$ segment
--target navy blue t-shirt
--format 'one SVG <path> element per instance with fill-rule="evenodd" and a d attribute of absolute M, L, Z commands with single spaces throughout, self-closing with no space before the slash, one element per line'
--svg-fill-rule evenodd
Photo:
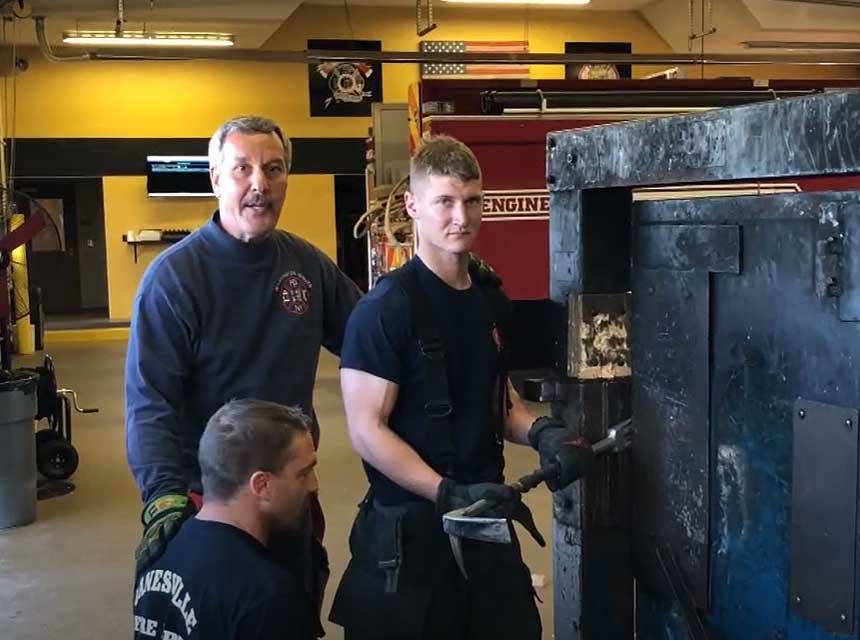
<path fill-rule="evenodd" d="M 185 523 L 157 563 L 138 579 L 134 594 L 134 640 L 311 640 L 311 611 L 307 610 L 307 600 L 294 595 L 294 580 L 269 554 L 265 547 L 251 535 L 231 525 L 193 518 Z"/>
<path fill-rule="evenodd" d="M 415 256 L 404 268 L 413 270 L 434 314 L 433 323 L 439 329 L 444 343 L 448 384 L 453 407 L 451 418 L 455 458 L 452 478 L 460 483 L 503 481 L 503 444 L 495 414 L 495 400 L 500 358 L 498 336 L 486 296 L 474 283 L 468 290 L 455 290 L 440 279 Z M 444 475 L 444 471 L 432 457 L 431 439 L 441 435 L 433 431 L 435 424 L 425 416 L 424 363 L 412 330 L 412 308 L 405 290 L 390 277 L 381 280 L 358 304 L 348 320 L 341 353 L 341 367 L 362 371 L 398 384 L 398 396 L 387 425 L 412 447 L 434 470 Z M 419 498 L 393 482 L 365 462 L 365 469 L 376 499 L 383 504 L 396 504 Z"/>

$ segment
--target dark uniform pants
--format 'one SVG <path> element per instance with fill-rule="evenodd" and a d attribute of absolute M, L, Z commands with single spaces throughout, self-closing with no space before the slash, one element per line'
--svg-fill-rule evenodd
<path fill-rule="evenodd" d="M 438 517 L 430 503 L 415 503 L 394 507 L 384 507 L 365 499 L 350 533 L 351 560 L 338 588 L 330 616 L 331 621 L 344 627 L 346 640 L 540 640 L 541 625 L 529 571 L 522 561 L 518 542 L 508 545 L 463 540 L 463 553 L 469 579 L 465 580 L 459 571 Z"/>

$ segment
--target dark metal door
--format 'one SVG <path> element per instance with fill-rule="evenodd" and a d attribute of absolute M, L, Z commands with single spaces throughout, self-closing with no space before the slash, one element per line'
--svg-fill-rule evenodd
<path fill-rule="evenodd" d="M 64 314 L 78 313 L 82 310 L 76 203 L 74 183 L 32 181 L 28 183 L 17 183 L 15 188 L 29 198 L 17 197 L 20 207 L 29 207 L 31 211 L 39 208 L 46 219 L 45 227 L 28 246 L 28 260 L 29 282 L 31 290 L 40 287 L 45 314 Z"/>
<path fill-rule="evenodd" d="M 639 638 L 799 639 L 857 637 L 857 467 L 860 390 L 860 196 L 853 192 L 646 202 L 635 205 L 631 332 L 633 407 L 638 433 L 632 470 L 634 493 L 633 545 Z"/>
<path fill-rule="evenodd" d="M 551 298 L 576 330 L 575 303 L 584 295 L 617 295 L 631 289 L 632 406 L 639 433 L 628 469 L 633 497 L 629 544 L 619 535 L 618 552 L 632 550 L 637 589 L 638 638 L 705 638 L 795 640 L 858 636 L 857 584 L 857 425 L 860 391 L 856 363 L 860 352 L 860 237 L 857 193 L 834 193 L 645 203 L 630 207 L 631 190 L 640 187 L 860 174 L 860 92 L 854 91 L 548 134 L 547 179 L 550 190 Z M 608 634 L 588 602 L 605 595 L 589 586 L 587 576 L 613 569 L 589 548 L 589 536 L 601 533 L 587 516 L 599 505 L 594 485 L 623 477 L 613 469 L 597 469 L 588 482 L 554 501 L 555 529 L 565 535 L 554 538 L 556 638 L 630 638 L 634 631 Z M 621 410 L 628 400 L 622 396 L 592 409 L 581 405 L 582 419 L 568 421 L 580 433 Z M 556 377 L 571 378 L 572 342 L 558 339 Z M 569 416 L 578 398 L 560 394 L 556 414 Z M 623 235 L 593 221 L 630 220 Z M 607 592 L 626 616 L 625 587 Z"/>

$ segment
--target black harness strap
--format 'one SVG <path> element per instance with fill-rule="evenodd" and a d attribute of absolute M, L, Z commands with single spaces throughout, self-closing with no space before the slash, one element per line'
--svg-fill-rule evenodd
<path fill-rule="evenodd" d="M 508 392 L 509 354 L 505 337 L 509 335 L 511 319 L 510 302 L 501 288 L 499 279 L 494 281 L 470 271 L 476 288 L 482 296 L 490 312 L 493 337 L 498 353 L 498 368 L 496 378 L 496 392 L 493 409 L 496 422 L 496 430 L 497 440 L 500 444 L 504 438 L 504 419 L 512 406 Z"/>
<path fill-rule="evenodd" d="M 433 320 L 434 314 L 418 281 L 416 273 L 412 269 L 406 268 L 396 271 L 397 280 L 406 293 L 410 301 L 412 321 L 412 330 L 416 338 L 423 361 L 424 373 L 424 410 L 430 425 L 434 432 L 434 437 L 429 439 L 433 452 L 433 459 L 440 465 L 439 472 L 448 477 L 453 477 L 455 455 L 453 425 L 450 418 L 453 408 L 448 382 L 447 365 L 444 343 L 440 332 Z"/>
<path fill-rule="evenodd" d="M 453 407 L 449 386 L 444 342 L 440 331 L 434 320 L 435 316 L 413 268 L 405 267 L 390 273 L 385 277 L 393 277 L 406 294 L 410 302 L 412 331 L 417 341 L 423 362 L 424 380 L 424 411 L 433 434 L 429 441 L 432 458 L 440 468 L 436 470 L 446 477 L 453 477 L 455 457 L 454 434 L 451 418 Z M 482 296 L 490 311 L 494 341 L 499 352 L 499 363 L 497 379 L 497 390 L 493 408 L 497 425 L 497 441 L 501 444 L 504 434 L 504 417 L 511 407 L 507 391 L 507 351 L 504 339 L 509 329 L 509 301 L 501 289 L 499 280 L 492 281 L 470 270 L 476 288 Z"/>

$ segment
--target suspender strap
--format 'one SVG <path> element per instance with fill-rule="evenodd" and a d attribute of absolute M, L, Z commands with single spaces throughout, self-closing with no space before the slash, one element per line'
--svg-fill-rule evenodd
<path fill-rule="evenodd" d="M 453 425 L 451 415 L 453 407 L 448 380 L 445 346 L 434 312 L 421 286 L 415 269 L 407 265 L 387 275 L 393 278 L 406 294 L 410 303 L 412 332 L 417 342 L 422 358 L 424 378 L 424 411 L 431 434 L 428 441 L 432 463 L 435 469 L 444 476 L 453 477 L 455 454 Z M 500 443 L 503 436 L 504 417 L 510 408 L 507 392 L 507 351 L 503 339 L 509 328 L 509 302 L 500 287 L 500 280 L 490 281 L 475 272 L 473 281 L 489 308 L 493 324 L 493 338 L 499 351 L 499 363 L 494 404 L 497 434 Z"/>
<path fill-rule="evenodd" d="M 509 301 L 497 283 L 479 279 L 473 273 L 473 282 L 490 312 L 492 337 L 498 352 L 498 363 L 495 384 L 495 395 L 493 405 L 495 426 L 498 442 L 502 442 L 504 435 L 504 420 L 511 407 L 507 386 L 508 378 L 508 352 L 505 338 L 509 332 L 510 316 Z"/>
<path fill-rule="evenodd" d="M 433 459 L 439 467 L 437 471 L 447 476 L 453 475 L 454 451 L 453 428 L 450 418 L 453 408 L 448 381 L 445 347 L 438 325 L 434 321 L 434 315 L 413 269 L 403 268 L 398 271 L 397 279 L 410 300 L 412 327 L 422 357 L 424 374 L 424 411 L 433 434 L 429 441 L 432 448 Z"/>

